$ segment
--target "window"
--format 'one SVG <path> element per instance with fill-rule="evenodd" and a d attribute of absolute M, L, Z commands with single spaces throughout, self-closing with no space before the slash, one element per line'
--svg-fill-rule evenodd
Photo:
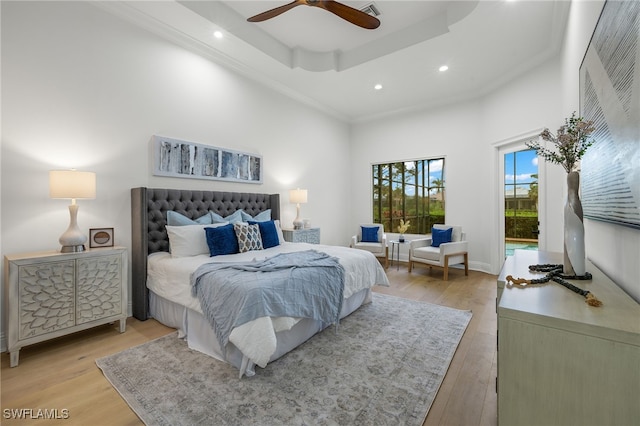
<path fill-rule="evenodd" d="M 373 221 L 384 225 L 385 232 L 396 232 L 401 219 L 410 221 L 410 226 L 407 233 L 414 234 L 423 234 L 430 233 L 432 224 L 445 224 L 445 205 L 444 158 L 437 158 L 372 165 L 373 189 Z"/>

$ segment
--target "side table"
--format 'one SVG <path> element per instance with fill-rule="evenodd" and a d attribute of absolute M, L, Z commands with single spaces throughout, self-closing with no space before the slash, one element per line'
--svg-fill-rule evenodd
<path fill-rule="evenodd" d="M 282 228 L 284 239 L 289 242 L 298 242 L 316 244 L 320 244 L 320 228 L 319 227 L 315 228 L 293 229 Z"/>
<path fill-rule="evenodd" d="M 394 258 L 395 256 L 396 262 L 396 270 L 399 270 L 399 254 L 400 246 L 403 245 L 408 244 L 411 242 L 407 240 L 402 241 L 396 240 L 390 240 L 391 246 L 391 266 L 393 266 Z M 397 252 L 397 258 L 395 254 Z"/>

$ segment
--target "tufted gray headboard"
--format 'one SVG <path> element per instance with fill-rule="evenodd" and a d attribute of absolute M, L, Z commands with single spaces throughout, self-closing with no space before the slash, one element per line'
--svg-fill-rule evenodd
<path fill-rule="evenodd" d="M 146 285 L 147 271 L 147 258 L 149 254 L 160 251 L 169 251 L 169 242 L 165 227 L 166 223 L 166 212 L 170 210 L 180 213 L 194 220 L 210 211 L 225 217 L 240 209 L 254 216 L 263 211 L 271 209 L 271 216 L 274 220 L 280 218 L 279 194 L 248 193 L 194 190 L 163 189 L 139 187 L 131 189 L 132 241 L 132 305 L 134 317 L 140 320 L 146 320 L 149 315 L 149 305 L 148 290 Z"/>

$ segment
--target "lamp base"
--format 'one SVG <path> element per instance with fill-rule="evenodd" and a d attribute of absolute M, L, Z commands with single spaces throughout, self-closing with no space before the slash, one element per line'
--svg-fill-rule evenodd
<path fill-rule="evenodd" d="M 62 253 L 67 253 L 82 252 L 86 250 L 84 244 L 87 240 L 87 238 L 80 230 L 77 223 L 77 216 L 78 208 L 77 204 L 69 205 L 70 219 L 70 224 L 67 230 L 62 234 L 58 240 L 62 247 L 61 250 Z"/>
<path fill-rule="evenodd" d="M 86 251 L 86 249 L 85 245 L 70 245 L 68 246 L 62 246 L 60 250 L 61 253 L 69 253 L 82 252 Z"/>
<path fill-rule="evenodd" d="M 297 211 L 297 213 L 296 217 L 293 222 L 294 229 L 296 230 L 303 229 L 304 223 L 300 216 L 300 204 L 298 203 L 296 207 Z"/>

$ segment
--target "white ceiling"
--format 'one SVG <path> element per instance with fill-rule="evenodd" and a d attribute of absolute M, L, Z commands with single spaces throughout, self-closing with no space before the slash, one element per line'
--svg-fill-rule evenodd
<path fill-rule="evenodd" d="M 353 122 L 470 99 L 487 93 L 550 58 L 559 51 L 570 6 L 569 0 L 428 1 L 373 0 L 380 13 L 381 26 L 374 30 L 362 29 L 320 8 L 301 5 L 265 22 L 249 23 L 246 18 L 284 4 L 289 1 L 160 1 L 104 2 L 100 6 L 201 54 L 224 64 L 275 89 L 346 121 Z M 342 3 L 359 9 L 370 2 L 346 0 Z M 212 35 L 216 29 L 225 36 L 219 40 Z M 449 65 L 449 71 L 438 72 L 440 65 Z M 380 90 L 373 90 L 377 82 L 384 87 Z"/>

